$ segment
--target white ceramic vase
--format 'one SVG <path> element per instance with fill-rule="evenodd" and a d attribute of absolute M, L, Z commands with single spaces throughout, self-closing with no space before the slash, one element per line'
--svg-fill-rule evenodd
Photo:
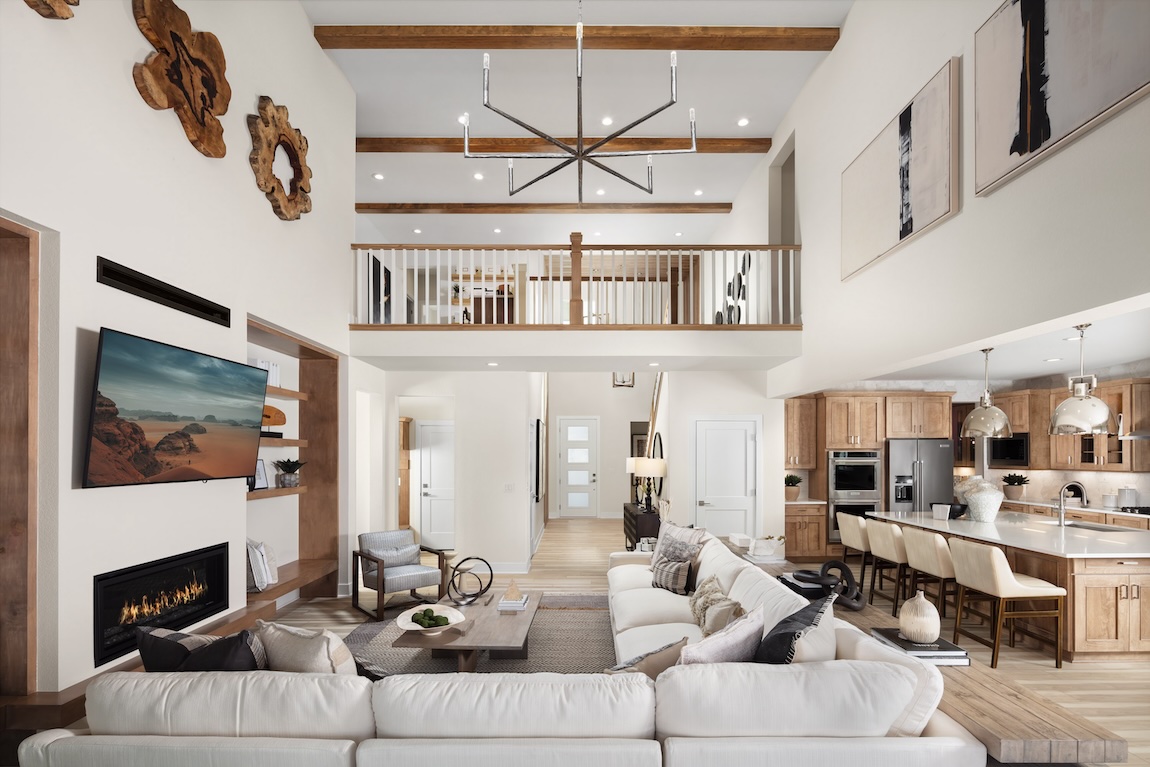
<path fill-rule="evenodd" d="M 935 605 L 925 598 L 923 591 L 919 590 L 915 597 L 908 600 L 903 604 L 898 616 L 900 633 L 909 641 L 920 644 L 929 644 L 934 642 L 939 638 L 941 631 L 941 625 L 939 613 Z"/>
<path fill-rule="evenodd" d="M 992 486 L 982 488 L 970 493 L 965 497 L 968 508 L 967 516 L 974 522 L 990 522 L 994 520 L 1004 498 L 1003 492 Z"/>

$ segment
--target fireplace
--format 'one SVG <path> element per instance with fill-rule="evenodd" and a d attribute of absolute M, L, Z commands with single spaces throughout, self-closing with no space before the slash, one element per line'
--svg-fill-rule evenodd
<path fill-rule="evenodd" d="M 226 542 L 218 545 L 94 576 L 94 658 L 97 666 L 136 650 L 135 626 L 144 625 L 179 630 L 225 610 L 228 605 L 228 546 Z"/>

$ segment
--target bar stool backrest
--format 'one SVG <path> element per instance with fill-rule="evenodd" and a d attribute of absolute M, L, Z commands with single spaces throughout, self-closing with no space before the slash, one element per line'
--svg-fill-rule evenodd
<path fill-rule="evenodd" d="M 839 511 L 836 516 L 843 546 L 856 551 L 865 552 L 870 552 L 870 547 L 865 519 L 860 516 Z"/>
<path fill-rule="evenodd" d="M 1011 587 L 1017 584 L 1004 552 L 997 547 L 954 538 L 949 543 L 955 571 L 955 576 L 958 583 L 988 595 L 1003 596 L 1011 593 Z"/>
<path fill-rule="evenodd" d="M 867 524 L 868 535 L 872 553 L 876 557 L 891 562 L 904 564 L 908 562 L 900 526 L 877 520 L 870 520 Z"/>
<path fill-rule="evenodd" d="M 955 571 L 950 550 L 946 540 L 943 536 L 935 532 L 907 526 L 902 531 L 909 566 L 915 570 L 941 578 L 955 578 Z"/>

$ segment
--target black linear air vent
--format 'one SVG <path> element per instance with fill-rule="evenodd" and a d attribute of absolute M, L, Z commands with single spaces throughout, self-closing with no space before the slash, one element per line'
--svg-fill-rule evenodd
<path fill-rule="evenodd" d="M 231 325 L 231 312 L 228 308 L 134 270 L 101 257 L 97 257 L 97 282 L 104 284 L 191 315 L 228 327 Z"/>

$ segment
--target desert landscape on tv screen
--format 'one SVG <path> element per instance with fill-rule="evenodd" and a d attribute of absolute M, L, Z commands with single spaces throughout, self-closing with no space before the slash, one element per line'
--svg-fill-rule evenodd
<path fill-rule="evenodd" d="M 266 372 L 260 369 L 112 331 L 104 330 L 84 483 L 87 487 L 186 481 L 249 476 L 254 473 L 266 386 Z"/>

